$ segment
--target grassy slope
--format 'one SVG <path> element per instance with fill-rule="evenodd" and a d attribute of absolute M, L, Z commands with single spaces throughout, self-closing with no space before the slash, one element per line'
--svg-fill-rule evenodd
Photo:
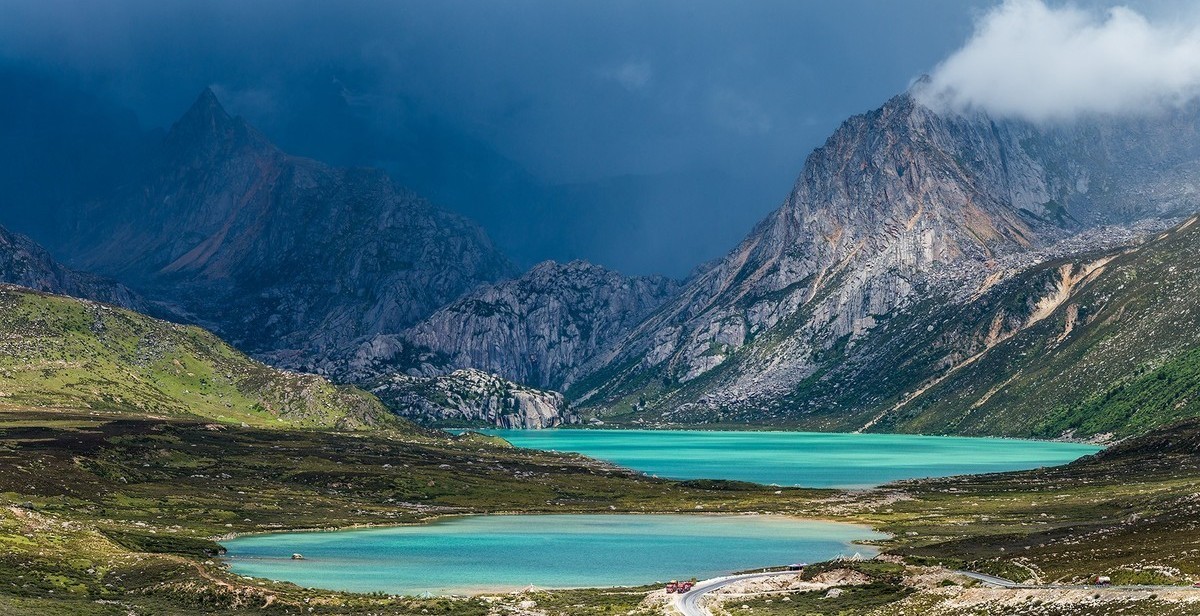
<path fill-rule="evenodd" d="M 185 417 L 201 417 L 220 422 L 256 425 L 281 424 L 297 427 L 351 427 L 383 423 L 401 427 L 374 397 L 357 390 L 335 386 L 318 377 L 275 370 L 250 359 L 200 328 L 169 323 L 106 305 L 0 285 L 0 408 L 65 408 Z"/>
<path fill-rule="evenodd" d="M 1200 420 L 1193 419 L 1127 442 L 1066 466 L 1024 472 L 921 481 L 899 486 L 906 498 L 870 515 L 899 537 L 893 550 L 902 554 L 930 557 L 1023 580 L 1032 576 L 1043 582 L 1080 582 L 1095 574 L 1110 574 L 1116 583 L 1175 583 L 1200 578 L 1200 429 Z M 1173 574 L 1149 574 L 1154 567 Z"/>
<path fill-rule="evenodd" d="M 1050 316 L 989 351 L 983 358 L 945 380 L 895 416 L 887 427 L 898 430 L 1055 437 L 1069 431 L 1081 437 L 1110 432 L 1120 437 L 1143 433 L 1155 427 L 1200 414 L 1200 301 L 1200 225 L 1193 221 L 1111 261 L 1093 281 L 1081 285 Z"/>

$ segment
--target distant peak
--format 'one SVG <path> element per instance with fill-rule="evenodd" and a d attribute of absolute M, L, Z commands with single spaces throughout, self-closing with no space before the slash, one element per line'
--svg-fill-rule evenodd
<path fill-rule="evenodd" d="M 193 107 L 211 107 L 221 109 L 221 106 L 215 93 L 211 87 L 206 86 L 201 92 L 194 103 Z"/>
<path fill-rule="evenodd" d="M 211 87 L 206 87 L 199 95 L 187 112 L 181 118 L 175 125 L 191 124 L 193 125 L 200 124 L 217 125 L 226 123 L 232 119 L 223 107 Z"/>
<path fill-rule="evenodd" d="M 179 153 L 189 155 L 198 151 L 214 152 L 216 148 L 228 147 L 231 143 L 244 143 L 246 138 L 266 144 L 266 140 L 261 138 L 240 119 L 232 116 L 225 110 L 212 88 L 206 87 L 199 95 L 191 106 L 170 129 L 166 140 L 173 150 Z"/>

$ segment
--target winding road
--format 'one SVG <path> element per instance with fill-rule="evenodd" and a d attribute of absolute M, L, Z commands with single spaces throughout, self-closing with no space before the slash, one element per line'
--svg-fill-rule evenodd
<path fill-rule="evenodd" d="M 1101 590 L 1154 591 L 1160 590 L 1179 591 L 1197 590 L 1196 587 L 1191 587 L 1184 585 L 1154 585 L 1142 584 L 1120 585 L 1068 584 L 1025 584 L 1002 578 L 981 573 L 963 570 L 955 570 L 954 573 L 968 577 L 992 586 L 1009 589 L 1096 589 Z"/>
<path fill-rule="evenodd" d="M 684 616 L 712 616 L 711 612 L 702 604 L 703 595 L 732 584 L 748 580 L 789 575 L 796 575 L 797 571 L 773 571 L 720 577 L 698 582 L 689 592 L 673 595 L 673 606 Z M 971 571 L 957 570 L 953 572 L 992 586 L 1008 589 L 1060 589 L 1083 588 L 1102 588 L 1112 590 L 1192 590 L 1185 586 L 1168 586 L 1140 585 L 1099 587 L 1086 585 L 1029 585 L 998 577 Z"/>
<path fill-rule="evenodd" d="M 954 573 L 994 586 L 1005 588 L 1027 588 L 1032 587 L 1003 578 L 975 572 L 963 570 L 955 570 Z"/>
<path fill-rule="evenodd" d="M 756 573 L 719 577 L 699 582 L 689 591 L 685 593 L 674 595 L 673 600 L 674 607 L 685 616 L 712 616 L 710 611 L 701 604 L 702 599 L 705 594 L 719 589 L 731 584 L 747 580 L 788 575 L 796 575 L 797 571 L 773 571 L 775 572 Z"/>

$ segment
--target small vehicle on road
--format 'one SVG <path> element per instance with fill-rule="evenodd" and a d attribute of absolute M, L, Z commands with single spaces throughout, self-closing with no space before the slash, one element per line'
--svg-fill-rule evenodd
<path fill-rule="evenodd" d="M 696 582 L 693 580 L 681 582 L 673 580 L 666 584 L 665 590 L 667 594 L 678 593 L 685 593 L 691 590 L 694 586 Z"/>

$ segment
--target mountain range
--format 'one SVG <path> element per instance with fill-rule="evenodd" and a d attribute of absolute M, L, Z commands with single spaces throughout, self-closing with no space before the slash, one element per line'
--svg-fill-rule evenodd
<path fill-rule="evenodd" d="M 1095 117 L 1049 126 L 935 109 L 924 102 L 920 83 L 875 110 L 849 119 L 809 157 L 786 201 L 732 251 L 682 282 L 654 276 L 628 277 L 588 262 L 542 263 L 521 275 L 479 227 L 424 200 L 377 170 L 338 168 L 285 153 L 205 91 L 176 124 L 132 158 L 142 161 L 122 185 L 59 205 L 54 219 L 65 221 L 42 250 L 24 237 L 0 234 L 0 271 L 5 282 L 115 304 L 206 327 L 257 359 L 371 389 L 397 412 L 435 423 L 463 421 L 518 427 L 541 427 L 594 419 L 644 425 L 728 424 L 1102 439 L 1133 434 L 1194 413 L 1195 362 L 1194 305 L 1195 218 L 1200 205 L 1200 111 L 1193 105 L 1138 117 Z"/>

